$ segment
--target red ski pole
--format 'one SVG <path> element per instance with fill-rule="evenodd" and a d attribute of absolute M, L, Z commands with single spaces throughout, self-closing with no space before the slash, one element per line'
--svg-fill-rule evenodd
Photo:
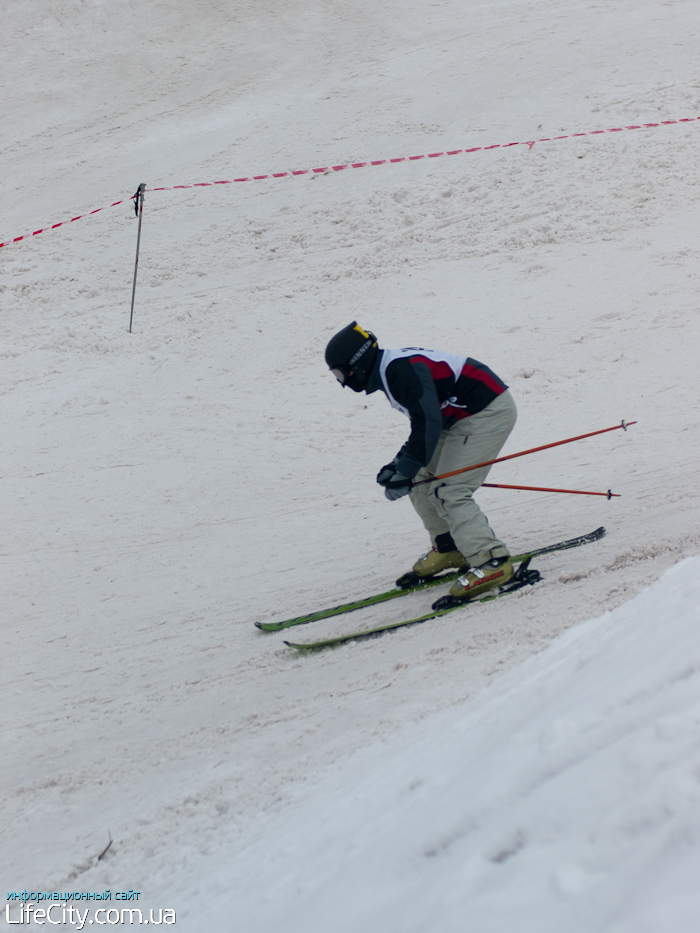
<path fill-rule="evenodd" d="M 613 497 L 620 497 L 620 494 L 613 494 L 610 489 L 606 492 L 594 492 L 575 490 L 514 485 L 486 483 L 482 483 L 482 487 L 499 488 L 544 492 L 557 493 L 579 494 L 597 496 L 604 496 L 610 499 Z"/>
<path fill-rule="evenodd" d="M 414 487 L 420 485 L 427 483 L 432 482 L 479 468 L 485 466 L 515 458 L 565 444 L 575 441 L 622 428 L 625 432 L 628 426 L 638 423 L 635 421 L 627 423 L 623 420 L 621 424 L 608 428 L 596 431 L 544 445 L 534 448 L 463 468 L 423 480 L 412 484 Z"/>

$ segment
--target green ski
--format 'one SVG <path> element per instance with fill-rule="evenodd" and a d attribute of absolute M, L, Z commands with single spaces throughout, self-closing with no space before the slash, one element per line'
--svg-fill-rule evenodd
<path fill-rule="evenodd" d="M 254 622 L 256 627 L 267 632 L 277 631 L 293 626 L 311 623 L 382 603 L 426 588 L 453 581 L 465 571 L 459 570 L 427 579 L 414 586 L 406 588 L 397 588 L 362 599 L 278 622 Z M 511 559 L 514 563 L 523 562 L 528 558 L 535 557 L 548 553 L 576 547 L 598 540 L 605 535 L 605 528 L 601 526 L 591 533 L 517 555 Z"/>
<path fill-rule="evenodd" d="M 538 571 L 529 569 L 529 564 L 532 557 L 528 557 L 521 564 L 510 582 L 499 589 L 479 598 L 457 603 L 443 609 L 438 609 L 417 617 L 393 623 L 386 624 L 369 629 L 342 635 L 310 643 L 294 643 L 287 641 L 283 642 L 289 647 L 301 650 L 306 649 L 317 649 L 339 645 L 345 642 L 381 634 L 398 628 L 421 623 L 431 619 L 439 617 L 474 603 L 488 602 L 502 597 L 527 585 L 533 585 L 539 581 L 541 577 Z"/>

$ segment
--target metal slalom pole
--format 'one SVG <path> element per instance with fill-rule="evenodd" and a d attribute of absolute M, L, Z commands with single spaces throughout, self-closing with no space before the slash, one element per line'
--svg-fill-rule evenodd
<path fill-rule="evenodd" d="M 140 244 L 142 219 L 144 198 L 146 183 L 141 183 L 138 187 L 134 197 L 133 195 L 135 213 L 138 218 L 138 228 L 136 252 L 132 292 L 129 329 L 128 333 L 132 333 L 132 329 L 134 306 Z"/>

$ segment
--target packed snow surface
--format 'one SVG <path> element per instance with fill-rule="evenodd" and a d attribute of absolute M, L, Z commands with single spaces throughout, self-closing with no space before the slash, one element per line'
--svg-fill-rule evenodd
<path fill-rule="evenodd" d="M 235 928 L 265 931 L 328 929 L 339 931 L 518 931 L 548 933 L 608 930 L 623 933 L 696 929 L 700 899 L 698 884 L 700 828 L 700 691 L 700 558 L 678 563 L 654 586 L 615 611 L 571 629 L 541 653 L 503 676 L 479 695 L 336 764 L 319 781 L 290 788 L 266 815 L 208 857 L 192 888 L 204 899 L 191 913 L 224 930 L 231 906 L 235 904 Z"/>
<path fill-rule="evenodd" d="M 558 0 L 217 3 L 213 0 L 7 0 L 0 39 L 3 110 L 0 247 L 2 595 L 0 880 L 6 891 L 140 891 L 139 907 L 175 908 L 180 929 L 195 931 L 399 931 L 684 933 L 697 929 L 698 896 L 700 429 L 700 119 L 700 100 L 698 0 L 615 0 L 584 5 Z M 354 318 L 376 331 L 382 346 L 422 345 L 474 356 L 510 384 L 520 415 L 504 455 L 632 420 L 636 425 L 495 466 L 489 482 L 619 492 L 616 499 L 485 489 L 478 496 L 495 529 L 515 553 L 606 526 L 607 536 L 595 544 L 538 558 L 542 584 L 384 637 L 305 656 L 252 626 L 387 589 L 429 545 L 409 503 L 385 501 L 374 477 L 405 440 L 408 423 L 381 398 L 344 393 L 324 369 L 327 338 Z M 303 641 L 424 613 L 441 590 L 291 631 Z M 173 186 L 532 140 L 535 145 L 210 187 Z M 147 182 L 133 333 L 127 331 L 137 227 L 130 195 Z"/>

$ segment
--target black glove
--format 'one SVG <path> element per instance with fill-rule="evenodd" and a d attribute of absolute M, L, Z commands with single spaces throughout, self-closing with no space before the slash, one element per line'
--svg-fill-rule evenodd
<path fill-rule="evenodd" d="M 395 461 L 382 467 L 377 476 L 377 482 L 381 485 L 385 487 L 385 494 L 386 498 L 393 501 L 402 497 L 410 492 L 411 484 L 411 479 L 398 471 Z"/>
<path fill-rule="evenodd" d="M 392 462 L 382 467 L 377 475 L 376 479 L 377 483 L 384 486 L 393 478 L 397 471 L 396 463 L 393 460 Z"/>

